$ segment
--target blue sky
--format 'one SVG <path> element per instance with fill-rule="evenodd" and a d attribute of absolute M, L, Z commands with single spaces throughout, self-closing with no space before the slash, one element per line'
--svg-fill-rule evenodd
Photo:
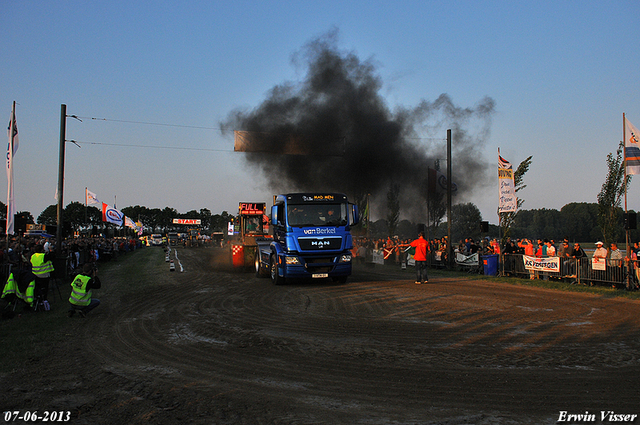
<path fill-rule="evenodd" d="M 15 192 L 18 211 L 30 211 L 35 217 L 56 200 L 61 103 L 67 105 L 67 113 L 83 117 L 81 121 L 67 120 L 67 138 L 79 141 L 81 148 L 67 143 L 64 202 L 83 201 L 85 186 L 102 201 L 119 206 L 142 205 L 152 208 L 174 207 L 180 212 L 196 209 L 235 212 L 239 201 L 270 202 L 273 192 L 260 174 L 244 163 L 242 153 L 233 153 L 233 139 L 220 133 L 219 124 L 233 109 L 257 107 L 275 85 L 302 79 L 305 70 L 291 64 L 292 55 L 313 39 L 337 27 L 340 48 L 372 61 L 383 83 L 380 93 L 390 108 L 416 106 L 422 99 L 432 101 L 445 92 L 460 107 L 473 107 L 488 95 L 496 104 L 489 138 L 478 155 L 494 166 L 499 146 L 504 157 L 516 165 L 531 154 L 534 162 L 525 178 L 524 208 L 560 208 L 569 202 L 594 202 L 606 175 L 606 157 L 622 138 L 622 112 L 637 128 L 640 124 L 640 34 L 636 22 L 640 12 L 638 1 L 283 1 L 165 1 L 55 2 L 6 0 L 0 18 L 0 54 L 5 63 L 0 72 L 0 115 L 8 122 L 12 102 L 16 100 L 20 147 L 15 159 Z M 487 221 L 497 223 L 497 174 L 471 197 L 454 201 L 476 203 Z M 629 191 L 629 208 L 640 210 L 640 183 L 633 181 Z M 138 123 L 180 124 L 186 127 L 147 125 Z M 0 179 L 6 188 L 5 172 Z"/>

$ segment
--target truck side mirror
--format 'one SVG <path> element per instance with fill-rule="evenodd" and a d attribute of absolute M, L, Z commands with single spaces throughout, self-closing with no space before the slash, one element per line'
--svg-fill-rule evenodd
<path fill-rule="evenodd" d="M 271 209 L 271 223 L 272 225 L 276 225 L 278 224 L 278 220 L 277 207 L 275 204 Z"/>

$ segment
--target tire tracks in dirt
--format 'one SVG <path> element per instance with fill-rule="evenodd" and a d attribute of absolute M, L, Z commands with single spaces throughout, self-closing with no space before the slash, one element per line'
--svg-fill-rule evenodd
<path fill-rule="evenodd" d="M 413 285 L 410 273 L 379 274 L 360 270 L 348 284 L 296 282 L 281 287 L 245 274 L 215 271 L 201 257 L 211 254 L 206 250 L 181 250 L 185 273 L 172 274 L 169 282 L 126 302 L 86 335 L 90 350 L 102 366 L 95 378 L 110 376 L 113 384 L 139 381 L 142 385 L 128 384 L 126 392 L 134 397 L 150 398 L 149 389 L 161 385 L 166 391 L 209 394 L 208 399 L 240 400 L 247 417 L 276 419 L 284 423 L 370 421 L 370 423 L 425 421 L 425 417 L 464 421 L 480 413 L 487 423 L 552 423 L 559 410 L 631 409 L 637 405 L 640 352 L 639 302 L 445 277 L 427 285 Z"/>

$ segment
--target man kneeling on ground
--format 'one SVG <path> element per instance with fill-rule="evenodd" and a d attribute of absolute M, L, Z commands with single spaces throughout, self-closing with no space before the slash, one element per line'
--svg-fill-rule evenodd
<path fill-rule="evenodd" d="M 92 289 L 99 289 L 101 286 L 101 282 L 97 275 L 97 270 L 92 263 L 85 263 L 83 267 L 83 272 L 78 274 L 71 284 L 72 290 L 69 300 L 71 305 L 67 316 L 72 317 L 77 310 L 81 317 L 85 317 L 87 313 L 99 305 L 101 300 L 97 299 L 92 299 Z"/>

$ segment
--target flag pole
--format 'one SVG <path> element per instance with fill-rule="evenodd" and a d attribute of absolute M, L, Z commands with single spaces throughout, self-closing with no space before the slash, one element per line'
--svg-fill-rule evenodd
<path fill-rule="evenodd" d="M 627 219 L 625 225 L 626 251 L 627 267 L 626 288 L 629 289 L 630 287 L 630 276 L 631 264 L 629 263 L 630 259 L 630 251 L 629 246 L 630 242 L 629 235 L 628 217 L 627 196 L 627 167 L 626 146 L 625 133 L 626 131 L 625 114 L 623 111 L 623 138 L 624 160 L 624 206 L 625 216 Z"/>
<path fill-rule="evenodd" d="M 13 227 L 15 218 L 13 213 L 15 209 L 13 195 L 13 159 L 14 143 L 15 121 L 15 101 L 13 101 L 12 108 L 9 131 L 9 144 L 7 156 L 8 158 L 8 164 L 7 164 L 9 173 L 8 178 L 7 208 L 7 216 L 5 233 L 6 235 L 6 252 L 8 252 L 9 244 L 9 225 L 11 222 Z"/>
<path fill-rule="evenodd" d="M 624 193 L 625 209 L 625 213 L 629 212 L 628 211 L 627 208 L 627 166 L 626 149 L 625 130 L 626 132 L 625 123 L 625 113 L 623 113 L 623 135 L 624 169 Z M 627 235 L 628 237 L 628 233 L 627 231 Z"/>

